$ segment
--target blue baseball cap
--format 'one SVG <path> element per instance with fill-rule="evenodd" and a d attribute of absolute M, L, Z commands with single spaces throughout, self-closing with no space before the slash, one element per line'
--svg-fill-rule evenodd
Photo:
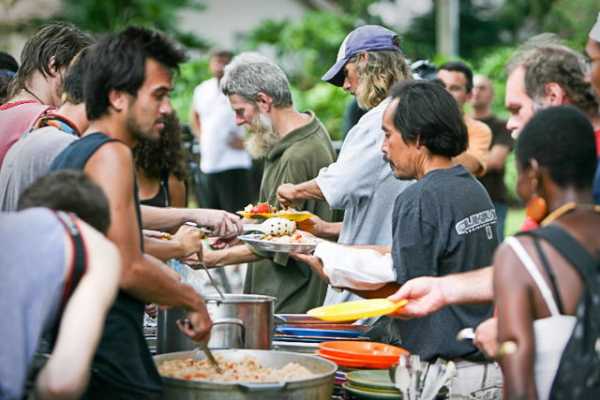
<path fill-rule="evenodd" d="M 396 39 L 398 35 L 394 32 L 388 29 L 378 25 L 365 25 L 355 29 L 346 36 L 339 49 L 337 56 L 336 63 L 322 76 L 322 80 L 337 86 L 343 86 L 344 74 L 343 68 L 350 59 L 361 51 L 379 51 L 390 50 L 401 51 Z"/>

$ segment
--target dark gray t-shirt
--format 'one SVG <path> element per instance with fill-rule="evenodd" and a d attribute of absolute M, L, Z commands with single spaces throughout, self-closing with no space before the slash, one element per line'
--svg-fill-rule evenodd
<path fill-rule="evenodd" d="M 491 265 L 493 254 L 498 243 L 496 228 L 497 220 L 493 205 L 484 187 L 460 165 L 449 169 L 434 170 L 400 194 L 396 199 L 393 215 L 394 238 L 392 253 L 398 283 L 402 284 L 413 278 L 421 276 L 439 276 L 468 271 Z M 447 307 L 427 317 L 411 320 L 393 320 L 390 327 L 393 335 L 399 335 L 403 346 L 427 360 L 439 357 L 449 359 L 470 357 L 476 353 L 476 348 L 469 343 L 455 341 L 456 335 L 461 328 L 476 326 L 491 315 L 491 305 L 462 305 Z"/>
<path fill-rule="evenodd" d="M 3 321 L 0 325 L 0 399 L 21 399 L 28 368 L 43 331 L 51 328 L 56 321 L 62 295 L 66 271 L 66 260 L 65 249 L 66 231 L 54 213 L 46 209 L 35 208 L 16 213 L 0 213 L 0 242 L 2 246 L 0 253 L 0 317 Z"/>
<path fill-rule="evenodd" d="M 54 158 L 72 142 L 79 138 L 75 135 L 67 133 L 53 126 L 47 126 L 24 134 L 7 152 L 0 170 L 0 211 L 16 211 L 19 199 L 24 190 L 38 178 L 49 173 L 49 167 Z"/>

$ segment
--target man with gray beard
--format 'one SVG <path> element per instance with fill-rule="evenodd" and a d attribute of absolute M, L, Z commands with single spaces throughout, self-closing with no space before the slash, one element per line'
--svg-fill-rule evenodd
<path fill-rule="evenodd" d="M 227 66 L 221 84 L 222 90 L 228 97 L 236 116 L 236 124 L 246 126 L 251 134 L 246 144 L 247 149 L 254 158 L 265 158 L 264 172 L 259 194 L 259 201 L 277 205 L 277 188 L 284 183 L 298 183 L 315 178 L 321 169 L 334 162 L 335 154 L 328 133 L 313 112 L 299 112 L 294 108 L 287 78 L 282 70 L 267 58 L 255 53 L 242 53 Z M 226 249 L 204 253 L 204 261 L 207 266 L 214 267 L 250 262 L 246 277 L 244 292 L 272 296 L 277 298 L 275 313 L 302 313 L 323 303 L 327 286 L 309 266 L 279 253 L 271 258 L 270 254 L 259 254 L 245 244 Z M 324 200 L 306 200 L 296 204 L 299 209 L 309 211 L 328 221 L 331 217 L 331 210 Z"/>

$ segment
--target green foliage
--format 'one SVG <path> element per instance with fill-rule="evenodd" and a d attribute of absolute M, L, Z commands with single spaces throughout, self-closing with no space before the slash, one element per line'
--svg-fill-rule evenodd
<path fill-rule="evenodd" d="M 177 113 L 179 118 L 184 122 L 189 122 L 189 111 L 192 103 L 193 93 L 196 86 L 201 82 L 211 78 L 208 68 L 208 58 L 200 58 L 186 63 L 181 66 L 178 74 L 176 77 L 174 90 L 172 96 L 172 104 Z"/>
<path fill-rule="evenodd" d="M 257 49 L 266 44 L 274 50 L 279 62 L 286 71 L 292 83 L 302 89 L 309 89 L 317 83 L 322 75 L 332 64 L 335 60 L 339 46 L 345 37 L 353 28 L 354 19 L 347 16 L 340 16 L 325 12 L 309 12 L 301 20 L 266 21 L 255 30 L 248 33 L 243 44 L 243 49 Z"/>
<path fill-rule="evenodd" d="M 501 25 L 494 12 L 495 8 L 488 2 L 468 0 L 460 0 L 459 21 L 460 25 L 459 34 L 459 49 L 461 56 L 470 59 L 475 59 L 501 43 Z M 403 35 L 403 48 L 409 58 L 413 59 L 428 58 L 434 58 L 436 51 L 435 47 L 436 37 L 436 10 L 434 6 L 431 11 L 414 19 L 409 28 Z"/>
<path fill-rule="evenodd" d="M 345 108 L 350 98 L 343 90 L 327 83 L 322 82 L 320 78 L 335 61 L 340 44 L 348 33 L 354 28 L 355 18 L 345 15 L 339 15 L 327 12 L 308 12 L 301 20 L 266 21 L 260 26 L 246 35 L 241 48 L 248 50 L 262 49 L 266 46 L 274 52 L 278 61 L 290 79 L 295 105 L 300 110 L 313 110 L 326 127 L 333 139 L 340 139 L 342 135 L 342 121 Z M 354 4 L 359 8 L 374 1 L 362 1 L 362 5 Z"/>
<path fill-rule="evenodd" d="M 562 37 L 566 39 L 571 46 L 576 49 L 581 49 L 585 47 L 589 32 L 595 21 L 600 10 L 598 0 L 579 0 L 575 1 L 569 0 L 557 0 L 554 5 L 543 21 L 542 30 L 550 32 L 556 32 Z"/>
<path fill-rule="evenodd" d="M 92 32 L 99 33 L 118 30 L 128 25 L 137 25 L 161 30 L 172 35 L 183 44 L 188 47 L 207 48 L 207 42 L 191 34 L 180 31 L 178 24 L 177 12 L 183 8 L 190 8 L 201 9 L 202 5 L 196 0 L 101 0 L 63 0 L 63 13 L 60 18 L 73 23 L 82 29 Z"/>
<path fill-rule="evenodd" d="M 510 47 L 498 47 L 481 58 L 475 66 L 474 72 L 488 76 L 492 80 L 495 95 L 492 107 L 494 113 L 501 116 L 506 117 L 506 110 L 504 106 L 505 88 L 507 78 L 505 66 L 514 53 L 515 49 Z"/>
<path fill-rule="evenodd" d="M 325 82 L 322 82 L 315 85 L 310 89 L 303 91 L 294 88 L 293 93 L 295 105 L 300 110 L 313 110 L 318 117 L 325 126 L 333 140 L 342 140 L 342 135 L 343 117 L 344 111 L 351 97 L 341 89 Z"/>

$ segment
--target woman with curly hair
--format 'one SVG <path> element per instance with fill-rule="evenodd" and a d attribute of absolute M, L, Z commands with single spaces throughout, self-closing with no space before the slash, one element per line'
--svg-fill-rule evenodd
<path fill-rule="evenodd" d="M 138 143 L 133 152 L 136 165 L 139 196 L 141 204 L 160 207 L 187 207 L 187 196 L 185 158 L 181 142 L 181 126 L 174 112 L 164 119 L 164 127 L 160 134 L 160 138 L 156 141 L 140 138 Z"/>

